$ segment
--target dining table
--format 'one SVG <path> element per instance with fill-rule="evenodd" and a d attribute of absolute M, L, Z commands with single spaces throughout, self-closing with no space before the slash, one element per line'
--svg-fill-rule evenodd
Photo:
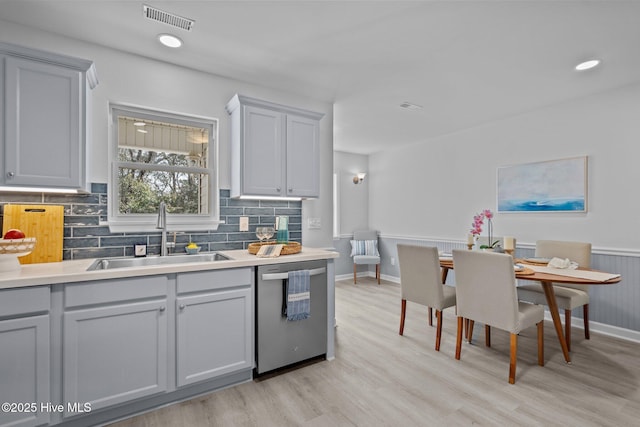
<path fill-rule="evenodd" d="M 550 267 L 545 264 L 514 258 L 514 264 L 519 264 L 523 268 L 514 271 L 516 279 L 539 282 L 543 288 L 548 307 L 560 345 L 566 362 L 571 363 L 570 356 L 560 317 L 553 284 L 589 285 L 611 285 L 619 282 L 623 279 L 620 274 L 614 274 L 592 269 L 579 267 L 575 269 L 561 269 Z M 453 258 L 449 256 L 441 256 L 440 261 L 442 284 L 446 282 L 448 271 L 454 269 Z"/>

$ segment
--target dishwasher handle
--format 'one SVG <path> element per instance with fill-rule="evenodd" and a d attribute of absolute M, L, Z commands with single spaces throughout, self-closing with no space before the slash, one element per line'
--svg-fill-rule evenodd
<path fill-rule="evenodd" d="M 262 274 L 261 278 L 263 281 L 276 280 L 283 280 L 288 279 L 288 271 L 283 273 L 268 273 Z M 312 269 L 308 270 L 310 276 L 320 275 L 326 273 L 326 267 L 322 267 L 320 268 Z"/>

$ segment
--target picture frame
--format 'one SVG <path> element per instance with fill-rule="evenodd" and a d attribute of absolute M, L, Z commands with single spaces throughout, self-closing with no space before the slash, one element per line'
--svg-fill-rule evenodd
<path fill-rule="evenodd" d="M 497 172 L 497 212 L 502 213 L 562 212 L 587 212 L 588 204 L 588 192 L 587 183 L 588 161 L 587 156 L 569 158 L 498 167 Z"/>

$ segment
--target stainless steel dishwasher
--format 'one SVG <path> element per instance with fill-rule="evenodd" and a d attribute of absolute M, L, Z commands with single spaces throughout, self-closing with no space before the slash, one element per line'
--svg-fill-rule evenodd
<path fill-rule="evenodd" d="M 327 286 L 326 261 L 322 260 L 260 266 L 257 268 L 256 289 L 256 373 L 261 374 L 282 367 L 319 356 L 326 355 L 327 347 Z M 290 321 L 283 314 L 283 304 L 286 293 L 285 288 L 289 270 L 310 270 L 310 317 L 304 320 Z"/>

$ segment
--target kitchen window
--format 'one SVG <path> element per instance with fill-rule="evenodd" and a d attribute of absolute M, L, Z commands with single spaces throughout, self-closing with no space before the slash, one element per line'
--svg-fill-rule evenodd
<path fill-rule="evenodd" d="M 191 231 L 216 229 L 219 223 L 219 205 L 217 151 L 217 120 L 160 111 L 145 108 L 111 104 L 110 110 L 110 146 L 109 207 L 108 218 L 110 229 L 115 232 L 138 231 L 155 231 L 159 203 L 165 202 L 167 209 L 167 228 L 173 231 Z"/>

